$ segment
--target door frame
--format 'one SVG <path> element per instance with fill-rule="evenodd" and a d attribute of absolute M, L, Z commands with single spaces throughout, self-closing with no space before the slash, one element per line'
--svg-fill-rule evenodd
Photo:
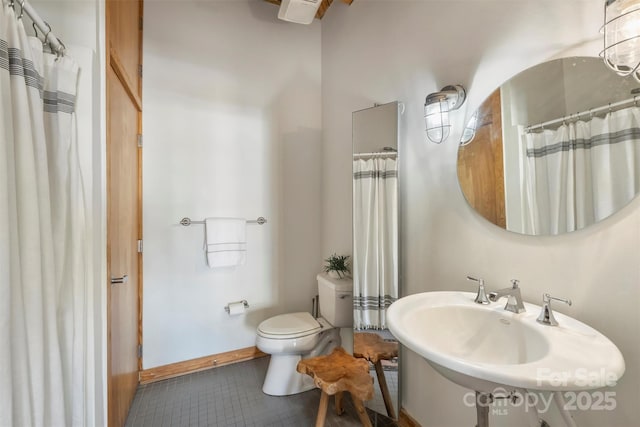
<path fill-rule="evenodd" d="M 106 265 L 104 263 L 106 280 L 106 325 L 105 329 L 106 337 L 106 382 L 105 387 L 106 397 L 105 418 L 108 426 L 115 426 L 114 422 L 111 418 L 111 391 L 112 387 L 111 366 L 111 265 L 111 252 L 109 230 L 111 191 L 110 186 L 110 147 L 111 135 L 110 126 L 111 115 L 109 105 L 109 92 L 107 88 L 108 73 L 113 72 L 122 85 L 128 96 L 138 110 L 137 119 L 138 146 L 137 151 L 137 224 L 139 247 L 136 260 L 138 269 L 137 280 L 137 338 L 138 353 L 137 358 L 137 379 L 139 385 L 140 377 L 140 372 L 143 368 L 142 357 L 142 343 L 143 273 L 142 238 L 143 234 L 142 165 L 142 73 L 135 77 L 136 82 L 128 75 L 116 50 L 111 47 L 111 33 L 112 25 L 110 9 L 111 5 L 120 1 L 116 0 L 107 0 L 104 6 L 105 28 L 105 72 L 104 76 L 105 110 L 105 191 L 104 242 Z M 144 7 L 143 0 L 124 0 L 139 2 L 140 25 L 138 30 L 139 44 L 139 54 L 140 71 L 142 66 L 142 49 L 143 31 L 142 20 Z"/>

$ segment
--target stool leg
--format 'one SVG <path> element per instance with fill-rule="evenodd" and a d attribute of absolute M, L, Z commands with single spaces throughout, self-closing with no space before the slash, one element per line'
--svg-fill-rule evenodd
<path fill-rule="evenodd" d="M 364 427 L 372 427 L 372 425 L 365 408 L 363 404 L 362 400 L 356 399 L 352 394 L 352 400 L 357 411 L 360 420 L 363 426 Z"/>
<path fill-rule="evenodd" d="M 381 390 L 386 409 L 388 414 L 390 418 L 395 419 L 395 413 L 393 405 L 390 394 L 388 388 L 381 361 L 377 361 L 374 365 Z"/>
<path fill-rule="evenodd" d="M 337 392 L 335 395 L 335 407 L 336 413 L 337 415 L 341 415 L 344 413 L 344 409 L 342 405 L 342 402 L 343 392 Z"/>
<path fill-rule="evenodd" d="M 329 396 L 326 392 L 322 391 L 317 417 L 316 423 L 316 427 L 323 427 L 325 422 L 328 405 Z"/>

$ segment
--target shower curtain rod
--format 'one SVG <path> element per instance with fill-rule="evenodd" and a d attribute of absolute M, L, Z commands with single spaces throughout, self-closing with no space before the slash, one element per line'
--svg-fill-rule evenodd
<path fill-rule="evenodd" d="M 529 126 L 524 129 L 524 133 L 530 133 L 537 130 L 543 130 L 545 126 L 556 124 L 571 120 L 577 121 L 582 116 L 588 115 L 591 117 L 596 114 L 604 112 L 609 112 L 616 111 L 630 105 L 627 104 L 637 104 L 637 96 L 635 96 L 631 98 L 588 110 L 583 112 L 579 112 L 574 114 L 570 114 L 564 117 L 538 124 Z"/>
<path fill-rule="evenodd" d="M 10 6 L 16 9 L 16 5 L 21 8 L 21 10 L 18 16 L 21 17 L 23 13 L 27 14 L 35 26 L 41 31 L 44 36 L 44 40 L 43 43 L 48 43 L 52 51 L 53 52 L 59 55 L 64 55 L 66 49 L 64 45 L 51 30 L 51 26 L 43 20 L 27 0 L 10 0 Z"/>
<path fill-rule="evenodd" d="M 383 152 L 359 153 L 354 153 L 353 156 L 354 159 L 360 159 L 366 157 L 395 157 L 397 156 L 397 152 L 393 151 L 385 151 Z"/>

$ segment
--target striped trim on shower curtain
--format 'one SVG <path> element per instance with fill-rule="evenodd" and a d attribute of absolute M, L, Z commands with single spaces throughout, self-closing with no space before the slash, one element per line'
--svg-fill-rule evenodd
<path fill-rule="evenodd" d="M 75 111 L 76 103 L 76 95 L 60 91 L 48 91 L 44 90 L 44 79 L 36 69 L 33 61 L 25 58 L 21 49 L 17 48 L 9 48 L 7 41 L 0 39 L 0 68 L 8 70 L 10 75 L 23 77 L 26 86 L 34 88 L 38 90 L 44 103 L 44 111 L 50 113 L 58 113 L 58 112 L 71 114 Z"/>
<path fill-rule="evenodd" d="M 582 137 L 577 137 L 574 139 L 561 141 L 538 148 L 528 148 L 526 152 L 527 157 L 542 157 L 564 151 L 568 151 L 581 149 L 588 150 L 598 146 L 625 143 L 640 140 L 640 127 L 634 127 L 632 128 L 624 129 L 617 131 L 595 135 L 588 138 Z"/>

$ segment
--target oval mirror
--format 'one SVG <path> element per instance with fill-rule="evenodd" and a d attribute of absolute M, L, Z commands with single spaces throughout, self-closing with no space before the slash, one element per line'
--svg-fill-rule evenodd
<path fill-rule="evenodd" d="M 497 88 L 471 117 L 463 133 L 458 154 L 458 179 L 466 199 L 475 210 L 491 222 L 510 231 L 532 235 L 556 235 L 586 227 L 611 215 L 630 202 L 640 192 L 640 84 L 631 77 L 621 78 L 605 66 L 601 59 L 590 57 L 573 57 L 550 61 L 525 70 Z"/>

